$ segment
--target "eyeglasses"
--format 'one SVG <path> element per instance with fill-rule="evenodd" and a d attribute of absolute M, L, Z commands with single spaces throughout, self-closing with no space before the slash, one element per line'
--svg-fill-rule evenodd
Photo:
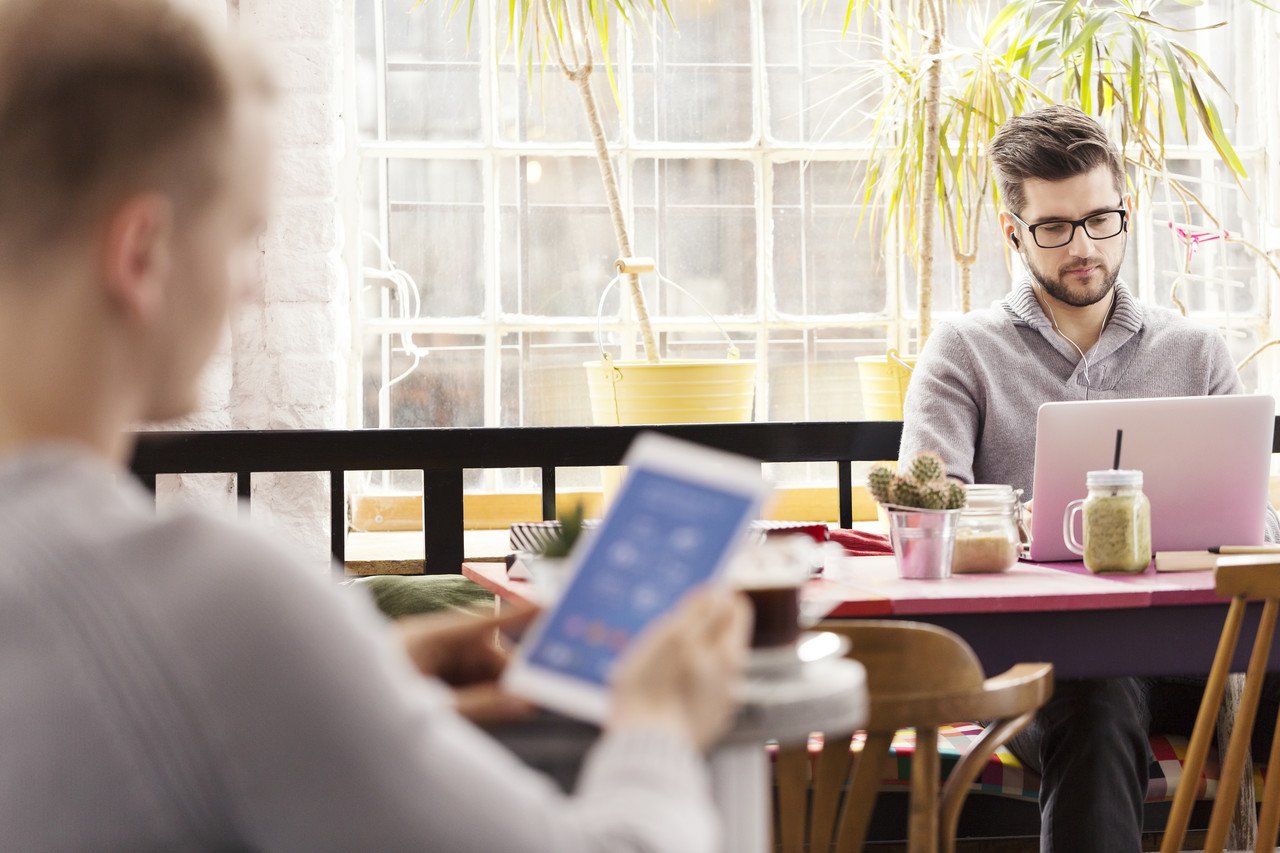
<path fill-rule="evenodd" d="M 1115 236 L 1125 229 L 1128 211 L 1122 208 L 1112 210 L 1100 211 L 1078 220 L 1051 220 L 1033 224 L 1027 223 L 1015 214 L 1009 212 L 1013 218 L 1028 230 L 1038 247 L 1048 249 L 1057 248 L 1067 245 L 1073 240 L 1077 228 L 1083 228 L 1088 237 L 1095 240 L 1107 239 Z"/>

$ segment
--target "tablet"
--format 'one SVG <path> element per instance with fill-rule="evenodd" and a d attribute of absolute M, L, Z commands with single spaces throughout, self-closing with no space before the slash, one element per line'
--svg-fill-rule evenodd
<path fill-rule="evenodd" d="M 534 622 L 503 675 L 503 686 L 510 692 L 541 705 L 584 720 L 603 723 L 609 710 L 609 685 L 614 665 L 636 636 L 655 619 L 672 608 L 688 591 L 718 576 L 732 551 L 741 541 L 769 491 L 757 461 L 652 433 L 642 433 L 633 443 L 623 461 L 629 472 L 601 526 L 567 557 L 569 579 L 558 603 Z"/>

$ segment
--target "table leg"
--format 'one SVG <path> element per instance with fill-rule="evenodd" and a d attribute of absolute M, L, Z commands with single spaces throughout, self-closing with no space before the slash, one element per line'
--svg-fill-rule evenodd
<path fill-rule="evenodd" d="M 724 843 L 723 849 L 728 853 L 767 853 L 769 847 L 770 819 L 769 765 L 764 743 L 755 741 L 724 743 L 712 751 L 709 758 L 713 795 L 723 825 Z"/>

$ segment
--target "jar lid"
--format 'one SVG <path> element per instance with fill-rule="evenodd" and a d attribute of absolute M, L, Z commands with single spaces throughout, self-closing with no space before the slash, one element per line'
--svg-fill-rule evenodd
<path fill-rule="evenodd" d="M 1092 471 L 1087 473 L 1086 482 L 1087 487 L 1132 487 L 1141 488 L 1143 484 L 1143 472 L 1139 470 L 1111 469 Z"/>
<path fill-rule="evenodd" d="M 976 509 L 1007 509 L 1016 505 L 1022 493 L 1021 490 L 1016 490 L 1006 484 L 968 484 L 964 486 L 966 494 L 966 507 Z"/>

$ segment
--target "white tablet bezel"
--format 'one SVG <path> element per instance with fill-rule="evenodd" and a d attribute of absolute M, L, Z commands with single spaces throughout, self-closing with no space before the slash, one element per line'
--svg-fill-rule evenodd
<path fill-rule="evenodd" d="M 731 544 L 711 575 L 712 579 L 721 576 L 730 556 L 742 542 L 745 532 L 772 488 L 761 478 L 759 461 L 647 431 L 636 437 L 623 460 L 629 471 L 646 470 L 747 498 L 750 506 L 731 537 Z M 534 664 L 527 657 L 540 641 L 555 612 L 554 607 L 539 616 L 530 627 L 503 674 L 502 685 L 507 691 L 559 712 L 596 723 L 604 723 L 609 713 L 609 688 Z M 575 582 L 580 568 L 600 537 L 598 533 L 568 556 L 566 593 Z M 607 516 L 598 531 L 603 532 L 609 523 Z M 625 492 L 630 476 L 621 487 Z"/>

